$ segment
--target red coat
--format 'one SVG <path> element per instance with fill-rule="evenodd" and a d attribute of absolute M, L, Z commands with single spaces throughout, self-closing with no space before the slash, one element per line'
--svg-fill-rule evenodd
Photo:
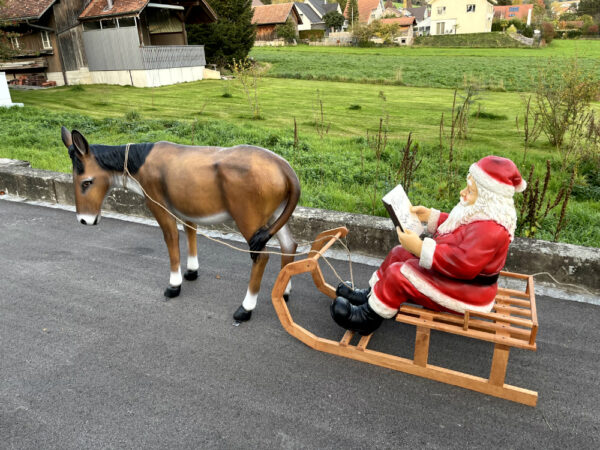
<path fill-rule="evenodd" d="M 504 266 L 510 242 L 509 232 L 502 225 L 490 220 L 482 220 L 460 226 L 452 232 L 442 235 L 434 234 L 433 238 L 425 238 L 420 259 L 399 248 L 392 251 L 372 281 L 375 296 L 370 303 L 388 316 L 391 309 L 397 309 L 402 301 L 416 300 L 419 304 L 418 293 L 446 309 L 463 314 L 467 309 L 487 312 L 492 309 L 497 291 L 497 283 L 481 282 L 484 277 L 497 275 Z M 430 226 L 429 231 L 435 231 L 446 219 L 449 214 L 441 213 L 436 226 Z M 407 293 L 409 298 L 403 299 L 402 291 L 409 291 L 413 289 L 419 292 Z M 393 263 L 397 263 L 391 273 L 386 271 Z M 407 289 L 407 280 L 411 287 Z"/>

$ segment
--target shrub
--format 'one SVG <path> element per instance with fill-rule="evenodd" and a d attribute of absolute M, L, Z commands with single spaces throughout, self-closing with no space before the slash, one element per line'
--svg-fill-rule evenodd
<path fill-rule="evenodd" d="M 599 34 L 600 28 L 599 26 L 595 24 L 592 24 L 584 28 L 584 34 L 589 35 L 595 35 Z"/>
<path fill-rule="evenodd" d="M 297 38 L 296 31 L 296 27 L 294 22 L 290 18 L 286 23 L 281 25 L 278 25 L 274 28 L 278 38 L 282 38 L 288 43 L 292 42 Z"/>
<path fill-rule="evenodd" d="M 509 21 L 509 26 L 514 26 L 517 30 L 521 30 L 526 26 L 525 23 L 520 20 L 515 18 Z"/>
<path fill-rule="evenodd" d="M 521 34 L 526 37 L 531 38 L 533 38 L 534 34 L 534 30 L 533 29 L 531 26 L 527 25 L 521 30 Z"/>
<path fill-rule="evenodd" d="M 547 44 L 551 42 L 554 39 L 555 35 L 555 29 L 553 24 L 549 22 L 544 22 L 542 25 L 542 37 L 546 42 Z"/>

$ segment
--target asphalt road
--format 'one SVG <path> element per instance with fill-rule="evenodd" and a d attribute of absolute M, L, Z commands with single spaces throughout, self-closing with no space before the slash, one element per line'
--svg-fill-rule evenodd
<path fill-rule="evenodd" d="M 537 297 L 540 327 L 537 352 L 512 350 L 506 382 L 540 392 L 538 406 L 533 408 L 432 381 L 312 350 L 283 331 L 270 301 L 270 291 L 278 272 L 279 261 L 273 256 L 267 267 L 258 306 L 251 321 L 235 327 L 231 316 L 245 295 L 251 258 L 214 243 L 200 240 L 200 279 L 184 283 L 181 296 L 166 303 L 161 296 L 168 280 L 168 258 L 159 228 L 105 218 L 95 227 L 80 226 L 71 212 L 0 200 L 0 449 L 169 448 L 599 448 L 600 433 L 599 382 L 600 306 Z M 486 377 L 492 352 L 490 344 L 433 332 L 430 362 Z M 317 291 L 308 276 L 296 279 L 289 308 L 295 320 L 320 336 L 339 339 L 343 333 L 329 318 L 328 299 Z M 373 348 L 408 356 L 415 336 L 413 327 L 387 322 L 371 341 Z M 374 267 L 354 264 L 355 280 L 365 285 Z M 348 274 L 347 264 L 336 260 L 334 265 L 341 274 Z M 325 269 L 326 277 L 333 283 L 334 277 Z"/>

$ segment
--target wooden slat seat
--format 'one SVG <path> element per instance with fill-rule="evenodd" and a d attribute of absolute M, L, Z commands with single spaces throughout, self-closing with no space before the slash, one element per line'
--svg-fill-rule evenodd
<path fill-rule="evenodd" d="M 536 351 L 536 339 L 538 324 L 533 281 L 531 276 L 501 271 L 501 278 L 517 279 L 525 283 L 523 291 L 499 287 L 492 312 L 486 313 L 468 311 L 462 315 L 431 311 L 418 306 L 403 304 L 395 318 L 397 322 L 416 326 L 416 335 L 413 359 L 404 358 L 367 348 L 372 335 L 361 337 L 356 345 L 352 344 L 354 333 L 347 330 L 339 342 L 318 337 L 293 321 L 283 296 L 287 284 L 291 277 L 303 273 L 310 273 L 317 288 L 331 298 L 335 298 L 335 288 L 325 282 L 317 260 L 338 239 L 345 237 L 348 231 L 345 227 L 324 231 L 315 239 L 308 258 L 291 263 L 281 270 L 272 292 L 272 300 L 279 319 L 286 331 L 310 347 L 325 352 L 416 375 L 532 406 L 537 405 L 537 392 L 505 384 L 505 376 L 511 347 Z M 492 343 L 494 347 L 489 378 L 484 378 L 428 364 L 430 333 L 432 329 Z"/>
<path fill-rule="evenodd" d="M 396 321 L 437 330 L 523 349 L 536 350 L 535 339 L 538 327 L 534 293 L 532 288 L 533 282 L 532 277 L 508 272 L 502 272 L 500 277 L 521 279 L 526 281 L 527 285 L 526 292 L 499 288 L 494 307 L 490 313 L 481 313 L 473 311 L 468 311 L 462 316 L 449 313 L 432 311 L 416 306 L 408 304 L 402 305 L 395 319 Z M 527 300 L 521 300 L 526 296 Z M 513 298 L 517 296 L 522 298 Z"/>

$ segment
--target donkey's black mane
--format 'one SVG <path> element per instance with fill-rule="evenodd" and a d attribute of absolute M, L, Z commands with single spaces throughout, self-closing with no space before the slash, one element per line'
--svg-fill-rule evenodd
<path fill-rule="evenodd" d="M 108 171 L 124 172 L 124 162 L 126 145 L 113 146 L 105 145 L 90 145 L 90 150 L 101 168 Z M 127 168 L 132 175 L 135 175 L 144 163 L 147 156 L 154 147 L 154 143 L 142 143 L 138 144 L 131 144 L 129 150 Z M 74 168 L 79 175 L 85 171 L 82 162 L 76 155 L 74 146 L 69 147 L 69 154 L 72 160 Z"/>

